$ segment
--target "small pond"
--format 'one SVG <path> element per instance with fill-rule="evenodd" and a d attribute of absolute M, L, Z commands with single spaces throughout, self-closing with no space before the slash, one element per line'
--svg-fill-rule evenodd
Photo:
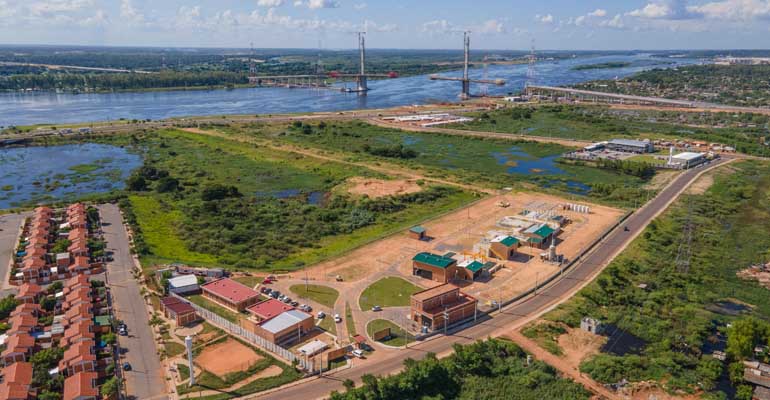
<path fill-rule="evenodd" d="M 543 157 L 536 157 L 525 152 L 516 146 L 512 146 L 507 152 L 495 152 L 491 153 L 498 163 L 498 164 L 507 166 L 507 172 L 513 174 L 520 174 L 529 175 L 533 174 L 540 175 L 559 175 L 567 173 L 558 167 L 554 161 L 562 156 L 559 154 Z"/>
<path fill-rule="evenodd" d="M 124 187 L 125 180 L 134 169 L 142 165 L 142 157 L 121 147 L 99 144 L 90 143 L 42 147 L 41 146 L 10 148 L 0 148 L 0 209 L 12 208 L 30 204 L 76 199 L 83 196 L 96 193 L 104 193 Z"/>

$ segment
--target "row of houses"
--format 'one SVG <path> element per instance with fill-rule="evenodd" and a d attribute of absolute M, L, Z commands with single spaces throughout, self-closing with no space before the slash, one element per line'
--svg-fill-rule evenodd
<path fill-rule="evenodd" d="M 39 207 L 35 209 L 32 217 L 25 226 L 16 256 L 16 262 L 11 280 L 11 284 L 19 285 L 26 282 L 33 283 L 46 283 L 66 279 L 78 274 L 84 274 L 89 275 L 101 272 L 103 264 L 92 262 L 89 245 L 89 240 L 91 236 L 86 207 L 83 203 L 76 203 L 68 207 L 58 215 L 53 209 L 46 207 Z M 59 248 L 56 243 L 63 243 L 68 244 L 66 250 Z"/>
<path fill-rule="evenodd" d="M 315 327 L 314 320 L 311 315 L 292 306 L 271 298 L 266 300 L 256 291 L 238 282 L 228 278 L 223 278 L 201 285 L 203 297 L 231 310 L 238 312 L 248 312 L 251 317 L 241 320 L 241 327 L 274 344 L 285 345 L 299 340 Z"/>
<path fill-rule="evenodd" d="M 0 360 L 4 367 L 0 374 L 0 399 L 24 400 L 36 398 L 37 388 L 31 387 L 32 365 L 29 361 L 31 356 L 40 350 L 57 347 L 65 350 L 55 369 L 46 372 L 50 378 L 63 377 L 63 400 L 87 400 L 100 398 L 98 382 L 107 377 L 107 366 L 113 362 L 111 349 L 102 339 L 102 335 L 109 333 L 111 329 L 106 287 L 93 287 L 87 276 L 79 275 L 67 280 L 60 292 L 51 295 L 34 283 L 23 283 L 16 298 L 20 303 L 11 314 L 5 349 L 0 355 Z M 53 311 L 44 310 L 39 303 L 44 296 L 52 296 L 57 300 Z M 29 374 L 29 381 L 22 380 Z M 44 319 L 51 322 L 42 323 Z"/>

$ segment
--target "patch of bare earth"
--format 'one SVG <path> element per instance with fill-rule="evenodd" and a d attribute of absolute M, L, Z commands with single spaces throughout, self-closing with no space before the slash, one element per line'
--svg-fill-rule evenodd
<path fill-rule="evenodd" d="M 371 198 L 375 198 L 420 192 L 422 189 L 415 181 L 409 180 L 387 180 L 367 178 L 357 177 L 353 177 L 347 182 L 350 186 L 347 192 L 357 195 L 366 195 Z"/>
<path fill-rule="evenodd" d="M 620 390 L 619 393 L 632 400 L 695 400 L 701 398 L 701 394 L 671 394 L 660 388 L 657 382 L 639 382 L 630 385 Z"/>
<path fill-rule="evenodd" d="M 248 369 L 252 365 L 264 358 L 255 352 L 250 348 L 236 340 L 228 339 L 226 341 L 207 347 L 196 357 L 195 362 L 200 366 L 218 376 L 223 376 L 229 373 Z"/>
<path fill-rule="evenodd" d="M 569 328 L 567 333 L 560 336 L 557 341 L 563 352 L 562 357 L 567 364 L 573 367 L 578 368 L 581 362 L 594 354 L 598 354 L 601 347 L 606 341 L 606 337 L 590 333 L 578 328 Z"/>
<path fill-rule="evenodd" d="M 699 195 L 705 193 L 714 183 L 716 177 L 721 176 L 730 175 L 737 171 L 731 165 L 727 165 L 722 167 L 714 169 L 704 174 L 691 185 L 687 192 L 689 194 L 695 195 Z"/>

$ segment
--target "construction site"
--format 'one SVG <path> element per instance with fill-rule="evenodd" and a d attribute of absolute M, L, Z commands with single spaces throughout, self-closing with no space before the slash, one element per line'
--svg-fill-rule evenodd
<path fill-rule="evenodd" d="M 462 288 L 463 292 L 478 299 L 481 308 L 492 308 L 502 300 L 509 299 L 535 286 L 540 281 L 556 273 L 617 223 L 624 211 L 614 208 L 590 204 L 574 204 L 562 198 L 536 193 L 511 193 L 491 197 L 422 225 L 362 247 L 340 258 L 320 263 L 305 270 L 298 276 L 289 278 L 331 282 L 335 286 L 351 286 L 346 295 L 357 296 L 357 292 L 383 276 L 398 276 L 426 289 L 450 282 Z"/>

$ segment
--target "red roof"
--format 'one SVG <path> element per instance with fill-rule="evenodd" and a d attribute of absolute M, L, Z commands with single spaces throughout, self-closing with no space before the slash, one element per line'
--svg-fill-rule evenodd
<path fill-rule="evenodd" d="M 265 320 L 272 318 L 286 311 L 294 309 L 294 307 L 290 305 L 284 303 L 275 299 L 269 299 L 264 301 L 247 308 L 247 310 L 259 318 Z"/>
<path fill-rule="evenodd" d="M 29 296 L 34 297 L 42 293 L 43 289 L 39 285 L 32 283 L 25 283 L 20 286 L 19 292 L 16 296 L 16 298 L 21 298 Z"/>
<path fill-rule="evenodd" d="M 182 315 L 195 312 L 195 309 L 189 304 L 185 302 L 180 302 L 164 305 L 167 309 L 178 315 Z"/>
<path fill-rule="evenodd" d="M 97 372 L 79 372 L 65 379 L 63 400 L 73 400 L 82 397 L 94 397 L 99 395 L 98 389 L 96 387 L 96 381 L 98 377 Z"/>
<path fill-rule="evenodd" d="M 255 297 L 259 297 L 259 293 L 244 285 L 228 278 L 225 278 L 210 282 L 201 286 L 204 291 L 207 291 L 219 297 L 224 298 L 233 303 L 240 303 Z"/>
<path fill-rule="evenodd" d="M 31 385 L 33 373 L 32 370 L 32 364 L 28 362 L 16 362 L 7 367 L 3 368 L 0 372 L 3 377 L 3 382 L 25 385 Z"/>
<path fill-rule="evenodd" d="M 4 382 L 0 384 L 0 398 L 6 400 L 27 400 L 29 397 L 28 386 L 12 383 Z"/>

